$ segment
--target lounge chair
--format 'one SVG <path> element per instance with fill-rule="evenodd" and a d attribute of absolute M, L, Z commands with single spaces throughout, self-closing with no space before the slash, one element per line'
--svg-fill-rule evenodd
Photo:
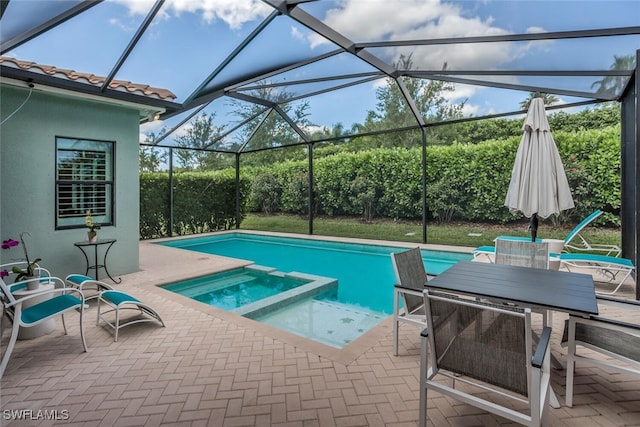
<path fill-rule="evenodd" d="M 398 356 L 399 326 L 401 322 L 410 324 L 424 328 L 426 325 L 426 314 L 424 310 L 424 301 L 423 292 L 428 279 L 425 267 L 423 262 L 420 248 L 418 247 L 403 252 L 391 254 L 392 261 L 397 281 L 394 287 L 394 305 L 393 344 L 393 355 Z"/>
<path fill-rule="evenodd" d="M 471 298 L 426 290 L 425 295 L 428 327 L 422 333 L 420 376 L 420 426 L 427 426 L 427 391 L 432 390 L 523 425 L 538 426 L 545 422 L 550 396 L 550 327 L 545 327 L 534 349 L 530 309 L 483 302 Z M 439 314 L 436 319 L 433 314 L 436 310 Z"/>
<path fill-rule="evenodd" d="M 594 244 L 590 244 L 580 233 L 585 227 L 603 213 L 601 210 L 596 210 L 575 227 L 567 236 L 565 239 L 565 248 L 569 248 L 576 251 L 583 252 L 594 252 L 609 256 L 619 257 L 622 251 L 620 247 L 614 245 Z"/>
<path fill-rule="evenodd" d="M 594 252 L 610 256 L 619 257 L 621 253 L 621 248 L 615 245 L 594 244 L 590 244 L 580 233 L 585 227 L 603 213 L 601 210 L 596 210 L 576 226 L 564 239 L 564 251 L 572 250 L 580 252 Z M 495 252 L 495 247 L 491 246 L 481 246 L 474 249 L 473 253 L 474 259 L 482 257 L 486 257 L 491 261 Z M 495 239 L 523 241 L 531 241 L 531 237 L 515 236 L 499 236 Z M 545 240 L 537 238 L 535 242 L 542 242 Z"/>
<path fill-rule="evenodd" d="M 87 352 L 87 347 L 84 335 L 83 316 L 85 303 L 83 294 L 78 289 L 65 288 L 63 280 L 55 277 L 46 277 L 47 282 L 54 284 L 54 289 L 37 293 L 32 295 L 17 299 L 13 295 L 13 290 L 0 278 L 0 299 L 4 306 L 3 316 L 7 317 L 12 323 L 11 335 L 0 365 L 0 378 L 3 375 L 16 342 L 20 329 L 34 327 L 54 317 L 61 316 L 65 335 L 67 334 L 64 314 L 70 311 L 79 311 L 80 333 L 84 351 Z M 39 299 L 48 295 L 52 296 L 27 307 L 23 307 L 28 300 Z M 21 286 L 23 282 L 13 283 L 13 287 Z M 4 328 L 0 328 L 0 341 L 1 341 Z M 37 282 L 45 278 L 28 279 Z"/>
<path fill-rule="evenodd" d="M 581 269 L 602 274 L 606 277 L 608 282 L 613 282 L 620 273 L 622 276 L 614 290 L 610 292 L 596 291 L 599 293 L 612 295 L 617 292 L 628 277 L 635 271 L 635 267 L 632 261 L 628 259 L 610 256 L 589 254 L 582 253 L 576 254 L 561 254 L 559 263 L 569 270 L 576 269 Z"/>
<path fill-rule="evenodd" d="M 640 325 L 621 321 L 601 316 L 592 316 L 587 318 L 571 315 L 565 323 L 562 345 L 567 347 L 566 406 L 573 407 L 574 373 L 577 366 L 588 365 L 602 368 L 606 372 L 613 370 L 625 375 L 640 376 Z M 606 297 L 598 297 L 599 305 L 613 305 L 618 313 L 625 312 L 637 320 L 640 316 L 640 302 Z M 596 374 L 593 370 L 589 370 L 589 376 Z M 598 381 L 598 389 L 602 388 L 602 382 Z M 579 350 L 582 347 L 588 351 Z"/>
<path fill-rule="evenodd" d="M 114 330 L 114 343 L 118 340 L 119 329 L 125 326 L 143 322 L 159 322 L 164 328 L 165 325 L 159 314 L 154 309 L 140 301 L 136 298 L 123 292 L 114 290 L 107 290 L 102 292 L 98 295 L 97 314 L 96 326 L 100 324 L 100 320 L 103 320 L 107 326 Z M 137 316 L 130 317 L 124 320 L 121 319 L 121 312 L 126 310 L 132 310 L 137 312 Z M 115 319 L 110 320 L 104 315 L 108 313 L 115 313 Z M 101 312 L 101 306 L 103 303 L 112 308 Z"/>

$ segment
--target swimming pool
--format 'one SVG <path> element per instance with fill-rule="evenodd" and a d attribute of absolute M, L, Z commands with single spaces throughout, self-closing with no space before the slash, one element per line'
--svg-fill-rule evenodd
<path fill-rule="evenodd" d="M 247 260 L 259 265 L 272 267 L 282 272 L 295 272 L 338 279 L 338 285 L 334 293 L 321 301 L 317 298 L 298 302 L 287 307 L 278 307 L 278 312 L 274 312 L 255 319 L 303 336 L 314 335 L 300 318 L 301 314 L 314 316 L 314 312 L 325 314 L 324 319 L 308 320 L 309 324 L 324 324 L 331 318 L 343 319 L 342 323 L 330 328 L 323 328 L 328 334 L 335 334 L 347 323 L 352 324 L 358 333 L 364 333 L 393 312 L 393 287 L 395 279 L 390 253 L 408 250 L 404 247 L 352 243 L 292 237 L 284 237 L 232 232 L 224 234 L 167 241 L 158 243 L 165 246 Z M 422 255 L 428 273 L 436 275 L 460 261 L 472 259 L 472 254 L 448 251 L 423 250 Z M 345 345 L 352 338 L 338 340 Z M 348 316 L 342 313 L 353 311 Z M 329 345 L 340 346 L 333 343 Z M 332 315 L 326 314 L 333 311 Z"/>

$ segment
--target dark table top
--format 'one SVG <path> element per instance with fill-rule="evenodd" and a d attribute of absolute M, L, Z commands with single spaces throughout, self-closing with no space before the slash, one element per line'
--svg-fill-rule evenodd
<path fill-rule="evenodd" d="M 598 309 L 594 283 L 591 275 L 563 271 L 535 269 L 531 268 L 479 262 L 467 262 L 463 260 L 428 282 L 427 288 L 455 292 L 495 300 L 514 303 L 520 306 L 534 308 L 543 308 L 585 316 L 598 313 Z"/>
<path fill-rule="evenodd" d="M 77 246 L 92 246 L 112 243 L 116 242 L 116 239 L 97 239 L 97 241 L 93 243 L 89 242 L 88 240 L 86 241 L 75 242 L 74 245 Z"/>

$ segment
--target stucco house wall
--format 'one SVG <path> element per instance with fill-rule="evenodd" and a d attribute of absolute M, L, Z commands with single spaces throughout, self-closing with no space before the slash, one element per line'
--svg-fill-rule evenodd
<path fill-rule="evenodd" d="M 139 268 L 138 238 L 139 234 L 139 182 L 138 167 L 139 111 L 131 106 L 119 105 L 42 91 L 36 87 L 26 103 L 0 126 L 0 239 L 18 239 L 19 232 L 29 232 L 26 242 L 31 258 L 40 257 L 42 265 L 50 270 L 53 276 L 63 277 L 70 273 L 85 273 L 86 264 L 83 254 L 72 243 L 87 239 L 87 228 L 55 230 L 55 192 L 56 136 L 63 137 L 115 141 L 114 162 L 114 183 L 115 193 L 114 226 L 106 226 L 99 230 L 99 238 L 113 238 L 118 240 L 108 254 L 107 265 L 112 276 L 134 272 Z M 22 104 L 29 94 L 29 87 L 0 84 L 0 120 L 4 120 Z M 0 251 L 0 262 L 5 263 L 22 256 L 22 251 L 14 248 Z M 100 278 L 107 277 L 102 270 Z"/>

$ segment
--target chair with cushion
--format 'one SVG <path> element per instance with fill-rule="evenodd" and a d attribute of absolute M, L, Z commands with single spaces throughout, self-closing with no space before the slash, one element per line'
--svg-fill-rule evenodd
<path fill-rule="evenodd" d="M 420 376 L 420 426 L 427 426 L 427 392 L 432 390 L 523 425 L 538 426 L 545 420 L 550 396 L 550 328 L 545 326 L 535 349 L 529 309 L 485 302 L 461 296 L 427 290 L 424 295 L 428 326 L 422 333 Z"/>
<path fill-rule="evenodd" d="M 88 303 L 89 300 L 97 299 L 100 292 L 113 289 L 111 286 L 101 281 L 97 280 L 85 275 L 79 274 L 71 274 L 66 276 L 65 280 L 70 286 L 78 289 L 85 294 L 85 299 Z M 94 291 L 90 296 L 87 296 L 86 290 Z"/>
<path fill-rule="evenodd" d="M 420 248 L 418 247 L 398 253 L 392 253 L 391 256 L 397 282 L 394 287 L 394 306 L 393 310 L 394 314 L 393 333 L 393 354 L 398 356 L 399 327 L 400 323 L 406 323 L 421 327 L 426 327 L 426 315 L 423 305 L 423 292 L 428 279 Z"/>
<path fill-rule="evenodd" d="M 123 292 L 114 290 L 107 290 L 100 293 L 98 297 L 96 325 L 100 325 L 100 320 L 103 320 L 107 326 L 114 330 L 114 341 L 117 342 L 118 338 L 119 329 L 125 326 L 143 322 L 158 322 L 164 327 L 165 325 L 159 314 L 154 309 L 140 301 L 136 298 Z M 136 315 L 127 317 L 123 320 L 121 317 L 123 311 L 135 311 Z M 112 308 L 105 311 L 101 311 L 101 304 L 105 304 Z"/>
<path fill-rule="evenodd" d="M 14 268 L 25 270 L 29 263 L 25 260 L 20 261 L 16 261 L 8 263 L 0 264 L 0 272 L 4 271 L 6 273 L 2 275 L 5 282 L 10 288 L 12 293 L 25 288 L 28 282 L 23 279 L 17 281 L 17 283 L 13 283 L 18 276 Z M 42 277 L 44 282 L 51 276 L 51 272 L 36 262 L 34 270 L 35 274 Z"/>
<path fill-rule="evenodd" d="M 617 292 L 624 283 L 627 278 L 635 271 L 635 267 L 632 261 L 628 259 L 610 256 L 581 253 L 576 254 L 561 254 L 559 263 L 570 271 L 573 269 L 583 270 L 586 272 L 592 272 L 600 274 L 606 278 L 609 283 L 613 283 L 618 278 L 618 274 L 622 276 L 613 290 L 608 292 L 602 291 L 597 291 L 598 293 L 611 295 Z"/>
<path fill-rule="evenodd" d="M 565 247 L 577 252 L 583 252 L 603 255 L 608 256 L 619 257 L 622 251 L 621 248 L 615 245 L 589 243 L 580 233 L 588 225 L 603 213 L 601 210 L 597 210 L 587 217 L 570 232 L 565 239 Z"/>
<path fill-rule="evenodd" d="M 84 335 L 83 316 L 85 303 L 83 294 L 79 290 L 66 288 L 62 280 L 55 277 L 28 279 L 32 281 L 41 281 L 45 279 L 54 285 L 53 289 L 16 299 L 10 286 L 0 279 L 0 295 L 4 308 L 3 314 L 12 322 L 11 334 L 0 365 L 0 378 L 3 375 L 16 342 L 20 328 L 29 328 L 34 327 L 54 317 L 61 316 L 65 335 L 67 331 L 64 314 L 70 311 L 79 311 L 80 332 L 82 343 L 86 353 L 87 347 Z M 24 307 L 29 300 L 49 295 L 50 297 L 34 304 Z M 26 284 L 22 281 L 11 285 L 15 287 Z M 0 328 L 0 340 L 1 341 L 4 328 Z"/>
<path fill-rule="evenodd" d="M 600 316 L 593 316 L 586 318 L 571 315 L 565 323 L 562 345 L 567 347 L 566 405 L 573 407 L 574 383 L 574 376 L 577 368 L 585 365 L 599 367 L 606 371 L 614 370 L 626 375 L 640 376 L 640 324 L 625 322 L 610 317 Z M 599 306 L 611 305 L 616 315 L 624 314 L 625 318 L 631 318 L 640 319 L 640 302 L 608 297 L 598 297 Z"/>

